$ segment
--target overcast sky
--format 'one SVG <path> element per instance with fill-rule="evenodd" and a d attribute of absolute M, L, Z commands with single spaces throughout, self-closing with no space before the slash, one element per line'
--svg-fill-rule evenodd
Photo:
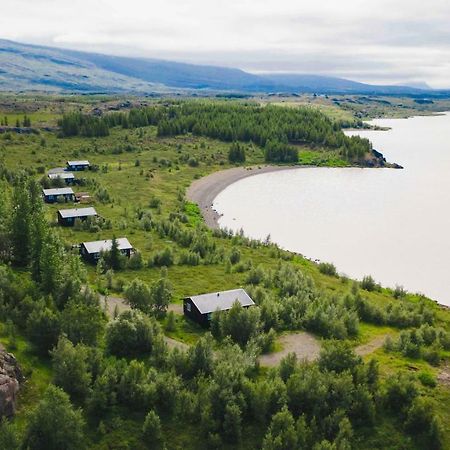
<path fill-rule="evenodd" d="M 182 0 L 15 0 L 2 2 L 0 10 L 0 37 L 23 42 L 49 45 L 121 55 L 144 56 L 237 67 L 254 72 L 293 72 L 335 75 L 366 82 L 396 84 L 408 82 L 424 81 L 435 87 L 450 87 L 450 0 Z"/>

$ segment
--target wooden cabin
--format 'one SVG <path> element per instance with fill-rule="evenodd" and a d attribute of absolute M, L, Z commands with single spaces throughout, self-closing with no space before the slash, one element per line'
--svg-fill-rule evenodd
<path fill-rule="evenodd" d="M 256 305 L 244 289 L 235 289 L 232 290 L 210 293 L 183 298 L 183 307 L 184 315 L 204 327 L 209 327 L 213 312 L 218 311 L 228 311 L 237 301 L 243 307 L 247 308 Z"/>
<path fill-rule="evenodd" d="M 91 207 L 85 208 L 78 208 L 58 210 L 57 214 L 58 218 L 59 225 L 69 226 L 73 226 L 76 219 L 85 220 L 89 217 L 96 217 L 97 213 L 95 209 Z"/>
<path fill-rule="evenodd" d="M 100 257 L 102 252 L 106 252 L 111 250 L 112 246 L 112 240 L 101 240 L 99 241 L 84 242 L 80 244 L 80 253 L 83 258 L 89 262 L 96 263 Z M 116 240 L 119 251 L 125 256 L 129 258 L 133 252 L 133 248 L 127 238 L 123 237 L 124 238 L 117 238 Z"/>
<path fill-rule="evenodd" d="M 71 185 L 74 183 L 75 177 L 73 173 L 69 172 L 57 172 L 53 173 L 49 173 L 47 177 L 51 180 L 59 179 L 63 180 L 66 184 Z"/>
<path fill-rule="evenodd" d="M 70 188 L 55 188 L 51 189 L 43 189 L 42 194 L 43 192 L 43 197 L 45 202 L 50 203 L 54 203 L 62 200 L 67 202 L 76 200 L 75 199 L 74 191 Z"/>
<path fill-rule="evenodd" d="M 90 164 L 88 160 L 73 160 L 71 161 L 67 161 L 66 166 L 67 164 L 67 170 L 72 171 L 81 171 L 86 170 L 90 168 Z"/>

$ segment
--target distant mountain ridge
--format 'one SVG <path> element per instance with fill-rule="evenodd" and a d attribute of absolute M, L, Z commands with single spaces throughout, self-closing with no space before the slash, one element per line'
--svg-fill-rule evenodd
<path fill-rule="evenodd" d="M 57 92 L 156 93 L 171 93 L 179 91 L 231 92 L 248 93 L 313 93 L 340 94 L 386 94 L 425 95 L 434 91 L 406 86 L 384 86 L 370 85 L 340 78 L 317 75 L 291 74 L 252 74 L 239 69 L 205 65 L 198 65 L 155 59 L 115 56 L 19 43 L 0 39 L 0 91 L 53 91 Z"/>

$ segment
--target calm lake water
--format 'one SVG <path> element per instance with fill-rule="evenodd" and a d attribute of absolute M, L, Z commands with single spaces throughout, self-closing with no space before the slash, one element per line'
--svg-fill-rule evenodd
<path fill-rule="evenodd" d="M 226 188 L 214 201 L 214 208 L 223 214 L 219 225 L 235 230 L 243 229 L 246 235 L 261 239 L 270 234 L 271 240 L 286 249 L 298 252 L 308 257 L 334 263 L 340 272 L 359 279 L 369 274 L 386 286 L 402 285 L 407 291 L 423 293 L 450 306 L 450 113 L 441 116 L 375 120 L 370 123 L 385 127 L 391 127 L 391 131 L 358 131 L 357 134 L 370 139 L 376 149 L 382 152 L 388 161 L 400 163 L 406 169 L 311 168 L 290 170 L 257 175 L 239 181 Z"/>

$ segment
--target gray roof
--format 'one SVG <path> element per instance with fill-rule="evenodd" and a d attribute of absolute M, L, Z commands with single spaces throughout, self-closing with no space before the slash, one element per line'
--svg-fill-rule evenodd
<path fill-rule="evenodd" d="M 73 173 L 69 172 L 55 172 L 53 173 L 49 173 L 48 176 L 51 179 L 55 179 L 59 178 L 66 179 L 71 179 L 75 178 Z"/>
<path fill-rule="evenodd" d="M 55 195 L 53 196 L 62 195 L 74 194 L 74 192 L 72 188 L 54 188 L 52 189 L 43 189 L 43 194 L 46 196 Z"/>
<path fill-rule="evenodd" d="M 205 314 L 220 310 L 222 311 L 230 309 L 237 300 L 242 306 L 250 306 L 255 305 L 253 301 L 244 289 L 235 289 L 231 290 L 204 294 L 189 297 L 197 308 L 201 314 Z"/>
<path fill-rule="evenodd" d="M 59 173 L 66 171 L 66 168 L 64 167 L 56 167 L 58 168 L 53 168 L 48 170 L 48 174 Z"/>
<path fill-rule="evenodd" d="M 109 251 L 112 246 L 112 240 L 102 240 L 98 241 L 85 242 L 81 244 L 86 248 L 87 252 L 91 254 L 94 253 L 99 253 L 102 251 Z M 127 238 L 118 238 L 116 239 L 119 250 L 125 250 L 133 248 Z"/>
<path fill-rule="evenodd" d="M 87 160 L 74 160 L 70 161 L 67 161 L 67 164 L 71 166 L 82 165 L 90 165 L 89 161 Z"/>
<path fill-rule="evenodd" d="M 58 210 L 58 212 L 62 218 L 71 218 L 92 216 L 96 216 L 97 214 L 96 210 L 95 209 L 91 207 L 86 207 L 88 208 L 78 208 L 68 209 Z"/>

